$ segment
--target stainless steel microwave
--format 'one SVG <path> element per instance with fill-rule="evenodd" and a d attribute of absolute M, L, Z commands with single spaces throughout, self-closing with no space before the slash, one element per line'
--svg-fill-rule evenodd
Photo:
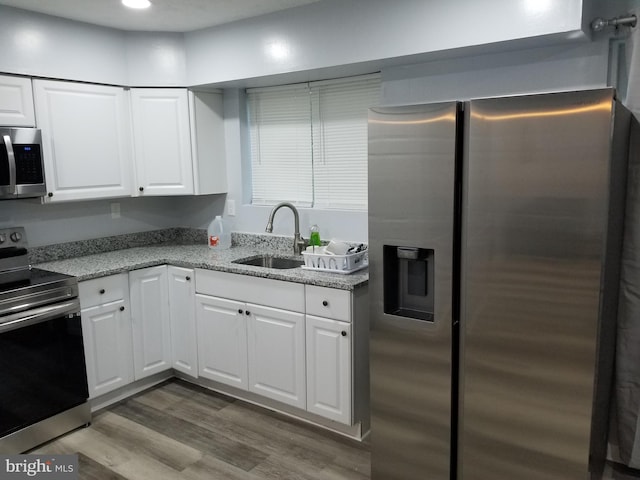
<path fill-rule="evenodd" d="M 11 199 L 33 197 L 43 197 L 46 193 L 46 189 L 41 137 L 41 130 L 34 128 L 12 128 L 0 127 L 0 199 Z"/>

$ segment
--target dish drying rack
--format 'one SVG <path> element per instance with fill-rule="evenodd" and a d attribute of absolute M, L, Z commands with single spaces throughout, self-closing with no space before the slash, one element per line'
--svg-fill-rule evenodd
<path fill-rule="evenodd" d="M 341 255 L 321 253 L 305 252 L 302 253 L 305 263 L 301 268 L 309 270 L 320 271 L 342 274 L 349 274 L 368 267 L 368 250 Z"/>

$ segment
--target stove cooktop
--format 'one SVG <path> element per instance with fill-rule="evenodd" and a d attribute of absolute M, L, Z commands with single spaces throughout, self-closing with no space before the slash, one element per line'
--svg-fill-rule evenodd
<path fill-rule="evenodd" d="M 30 267 L 27 249 L 28 244 L 24 227 L 14 227 L 10 228 L 0 229 L 0 317 L 42 306 L 78 297 L 77 279 L 72 276 Z"/>
<path fill-rule="evenodd" d="M 59 283 L 65 283 L 71 279 L 75 280 L 75 277 L 68 275 L 35 268 L 30 268 L 28 278 L 22 280 L 6 283 L 0 283 L 0 294 L 13 290 L 19 290 L 25 288 L 35 287 L 45 285 L 55 285 Z"/>

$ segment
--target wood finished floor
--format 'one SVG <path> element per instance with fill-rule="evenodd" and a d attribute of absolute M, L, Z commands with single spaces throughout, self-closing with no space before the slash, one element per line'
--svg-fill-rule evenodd
<path fill-rule="evenodd" d="M 211 480 L 362 480 L 370 478 L 370 453 L 366 445 L 263 409 L 201 388 L 179 380 L 172 380 L 94 414 L 91 426 L 75 431 L 31 452 L 45 454 L 78 454 L 80 480 L 162 480 L 166 479 Z"/>

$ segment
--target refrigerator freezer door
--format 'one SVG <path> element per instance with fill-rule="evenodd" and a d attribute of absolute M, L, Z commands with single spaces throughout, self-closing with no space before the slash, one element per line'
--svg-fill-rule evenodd
<path fill-rule="evenodd" d="M 369 122 L 369 284 L 371 332 L 372 480 L 450 480 L 452 357 L 452 289 L 455 191 L 458 103 L 419 106 L 370 109 Z"/>
<path fill-rule="evenodd" d="M 463 195 L 462 295 L 461 428 L 459 480 L 582 480 L 588 477 L 596 366 L 605 361 L 606 347 L 598 349 L 605 292 L 601 293 L 612 224 L 609 209 L 616 209 L 611 195 L 616 166 L 611 159 L 613 91 L 607 89 L 593 92 L 578 92 L 472 101 L 466 113 L 468 124 L 468 153 L 464 165 L 466 185 Z"/>

